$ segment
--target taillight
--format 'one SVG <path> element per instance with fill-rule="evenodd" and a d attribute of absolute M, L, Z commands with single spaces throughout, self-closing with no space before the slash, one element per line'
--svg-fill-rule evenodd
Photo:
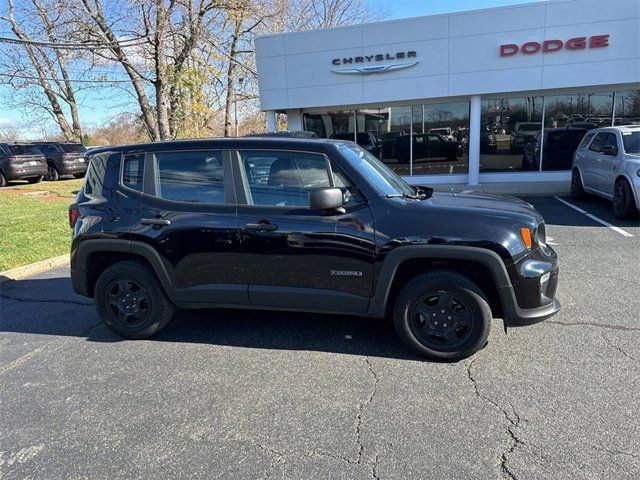
<path fill-rule="evenodd" d="M 79 216 L 79 210 L 77 205 L 72 203 L 69 207 L 68 214 L 68 219 L 70 228 L 74 228 Z"/>

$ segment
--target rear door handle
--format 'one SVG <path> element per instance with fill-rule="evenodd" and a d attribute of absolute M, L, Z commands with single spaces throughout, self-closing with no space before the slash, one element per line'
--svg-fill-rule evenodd
<path fill-rule="evenodd" d="M 274 231 L 278 229 L 278 226 L 274 224 L 266 222 L 262 222 L 258 223 L 248 223 L 244 226 L 248 230 L 263 231 Z"/>
<path fill-rule="evenodd" d="M 145 218 L 141 219 L 140 223 L 144 225 L 150 225 L 155 227 L 159 227 L 168 226 L 171 224 L 171 221 L 167 219 L 161 218 L 157 218 L 153 217 L 155 218 Z"/>

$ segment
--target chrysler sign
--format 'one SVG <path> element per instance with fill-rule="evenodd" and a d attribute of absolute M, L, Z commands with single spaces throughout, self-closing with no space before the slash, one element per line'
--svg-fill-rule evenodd
<path fill-rule="evenodd" d="M 549 53 L 558 51 L 563 49 L 570 50 L 579 50 L 609 47 L 609 34 L 604 35 L 596 35 L 588 37 L 584 36 L 571 38 L 565 41 L 557 39 L 546 40 L 542 42 L 534 41 L 525 42 L 521 45 L 513 44 L 504 44 L 500 45 L 500 57 L 512 56 L 520 53 L 524 55 L 529 55 L 536 54 L 540 52 Z"/>
<path fill-rule="evenodd" d="M 418 53 L 414 51 L 401 52 L 361 56 L 338 58 L 333 59 L 331 63 L 334 67 L 330 68 L 333 72 L 341 74 L 365 74 L 378 73 L 408 68 L 414 66 L 420 61 L 416 59 Z"/>

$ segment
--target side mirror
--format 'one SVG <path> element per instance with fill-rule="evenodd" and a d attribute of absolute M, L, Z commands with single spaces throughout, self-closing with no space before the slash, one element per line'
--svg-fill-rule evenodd
<path fill-rule="evenodd" d="M 312 189 L 308 194 L 310 210 L 335 210 L 342 209 L 344 202 L 344 198 L 342 190 L 336 187 L 323 187 Z"/>
<path fill-rule="evenodd" d="M 601 153 L 605 155 L 616 156 L 618 152 L 617 147 L 613 145 L 606 145 L 602 148 Z"/>

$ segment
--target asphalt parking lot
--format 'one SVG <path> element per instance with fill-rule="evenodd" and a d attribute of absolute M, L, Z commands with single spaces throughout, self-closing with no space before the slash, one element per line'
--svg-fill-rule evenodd
<path fill-rule="evenodd" d="M 547 233 L 562 262 L 558 296 L 564 306 L 559 315 L 544 323 L 503 333 L 502 321 L 495 321 L 488 346 L 469 360 L 452 364 L 424 362 L 406 352 L 385 320 L 272 312 L 212 311 L 184 313 L 152 341 L 122 341 L 100 325 L 91 301 L 71 293 L 66 267 L 0 286 L 0 478 L 305 478 L 515 478 L 638 479 L 640 475 L 640 223 L 613 219 L 608 202 L 594 198 L 569 203 L 622 230 L 614 230 L 553 197 L 527 198 L 546 216 Z"/>

